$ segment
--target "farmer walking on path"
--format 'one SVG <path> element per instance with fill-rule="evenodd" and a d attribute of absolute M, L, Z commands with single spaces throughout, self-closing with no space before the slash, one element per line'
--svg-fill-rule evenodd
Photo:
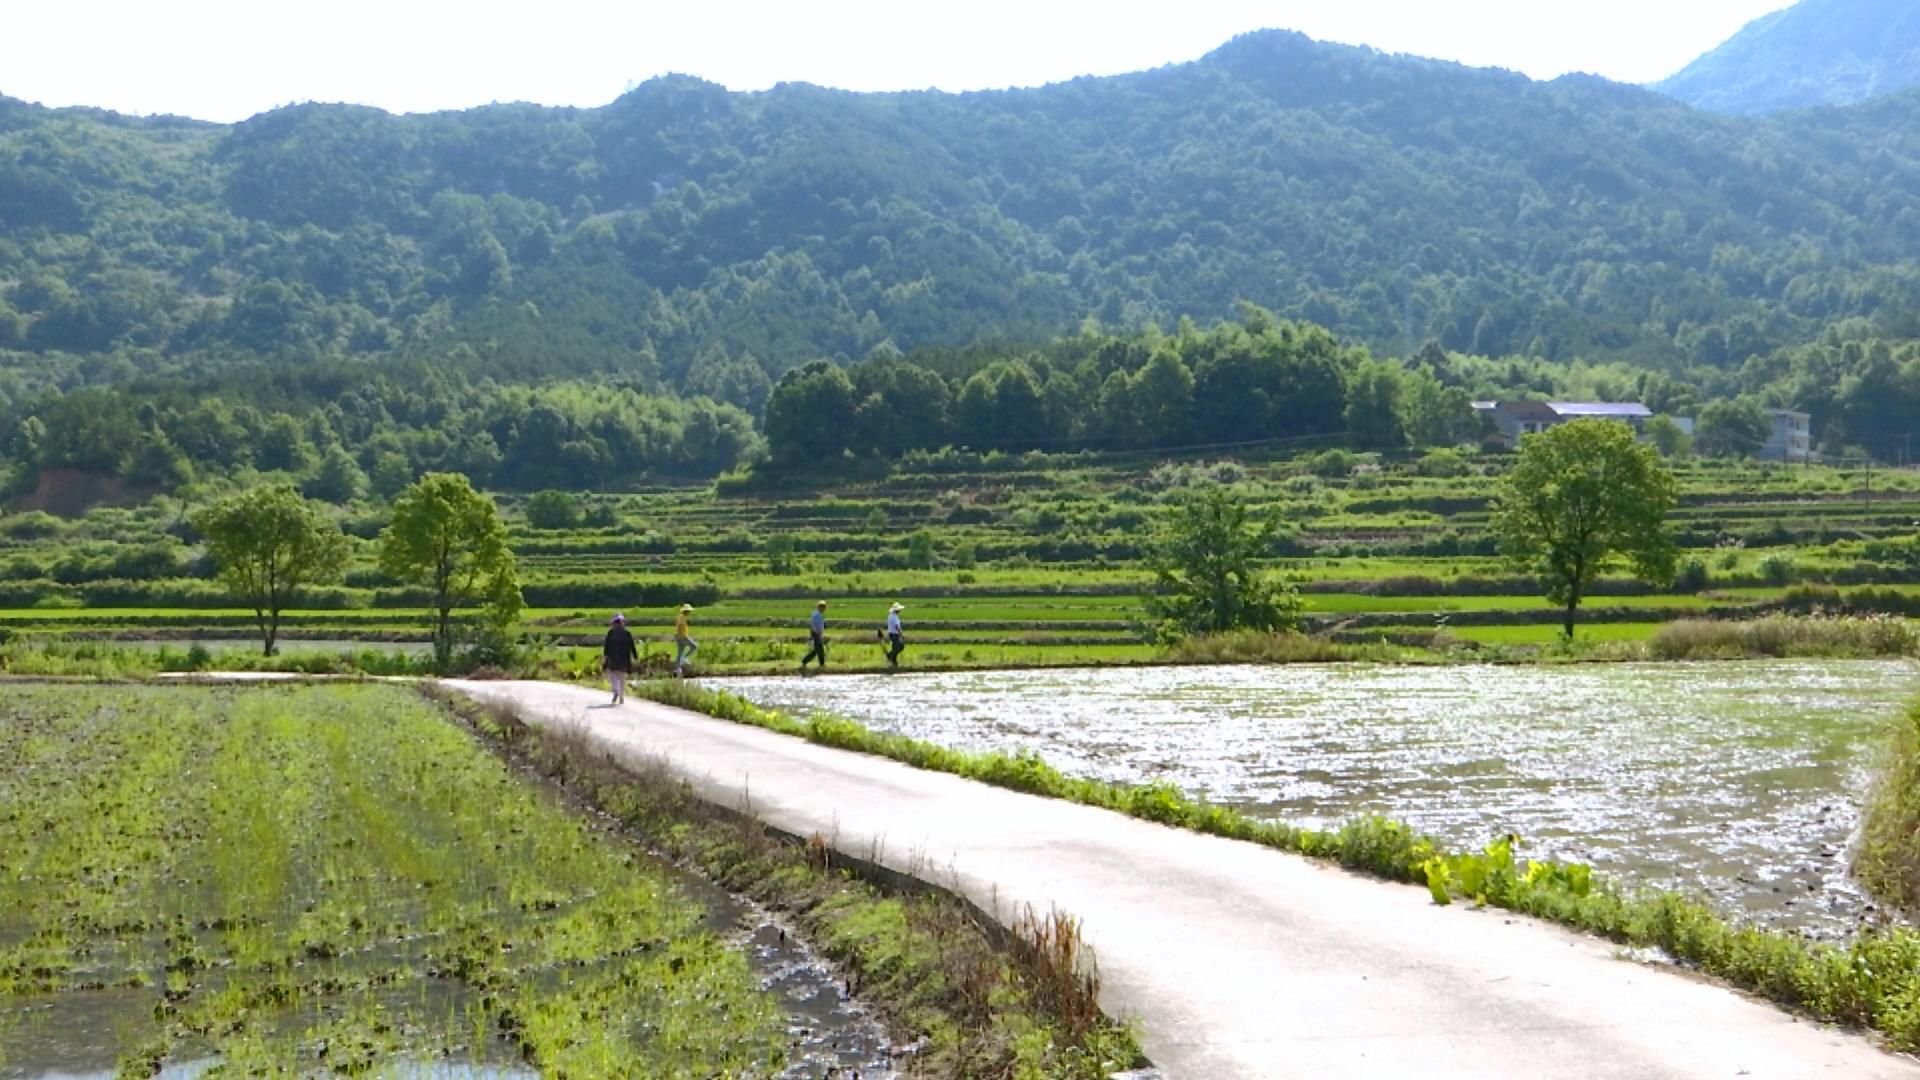
<path fill-rule="evenodd" d="M 683 603 L 680 608 L 675 627 L 676 654 L 675 665 L 676 674 L 684 678 L 688 664 L 699 645 L 691 638 L 689 619 L 694 609 L 691 604 Z"/>
<path fill-rule="evenodd" d="M 801 662 L 800 667 L 802 671 L 806 670 L 809 662 L 818 657 L 820 670 L 824 670 L 826 662 L 826 652 L 824 636 L 826 617 L 827 602 L 823 600 L 816 603 L 816 607 L 810 618 L 810 649 Z"/>
<path fill-rule="evenodd" d="M 891 668 L 898 668 L 898 658 L 906 646 L 900 613 L 905 607 L 896 601 L 889 610 L 884 635 L 889 644 L 886 657 Z"/>
<path fill-rule="evenodd" d="M 603 667 L 612 689 L 612 705 L 624 703 L 625 682 L 634 662 L 638 659 L 638 650 L 634 638 L 627 628 L 624 615 L 616 612 L 611 621 L 611 627 L 606 637 L 603 649 Z"/>

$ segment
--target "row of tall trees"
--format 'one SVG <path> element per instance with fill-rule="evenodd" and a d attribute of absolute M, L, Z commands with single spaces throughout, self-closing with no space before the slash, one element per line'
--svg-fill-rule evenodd
<path fill-rule="evenodd" d="M 69 469 L 122 477 L 138 486 L 174 489 L 199 476 L 224 476 L 247 470 L 284 474 L 310 497 L 341 503 L 369 494 L 389 498 L 429 471 L 457 471 L 483 486 L 519 490 L 559 487 L 582 489 L 630 484 L 646 478 L 703 478 L 733 467 L 756 451 L 759 440 L 752 417 L 733 405 L 642 392 L 627 386 L 569 382 L 537 386 L 501 386 L 422 365 L 383 373 L 349 367 L 273 374 L 256 369 L 216 380 L 156 380 L 121 389 L 91 387 L 24 405 L 4 453 L 15 467 L 17 487 L 30 487 L 42 470 Z"/>
<path fill-rule="evenodd" d="M 844 368 L 818 361 L 785 374 L 768 399 L 765 431 L 775 464 L 855 453 L 896 456 L 910 450 L 957 446 L 980 450 L 1128 449 L 1279 439 L 1343 442 L 1365 448 L 1452 444 L 1477 438 L 1481 430 L 1466 389 L 1426 366 L 1372 360 L 1364 349 L 1342 343 L 1324 328 L 1281 320 L 1258 308 L 1246 307 L 1240 319 L 1203 331 L 1184 321 L 1175 333 L 1116 336 L 1090 331 L 1046 351 L 984 361 L 948 376 L 915 359 L 886 357 Z"/>

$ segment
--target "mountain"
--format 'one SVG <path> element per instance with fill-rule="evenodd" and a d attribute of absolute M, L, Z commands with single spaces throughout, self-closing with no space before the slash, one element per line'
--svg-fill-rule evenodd
<path fill-rule="evenodd" d="M 1920 6 L 1909 0 L 1802 0 L 1793 6 L 1756 19 L 1725 43 L 1695 60 L 1681 71 L 1652 88 L 1704 109 L 1733 114 L 1751 114 L 1826 105 L 1846 105 L 1920 84 Z"/>
<path fill-rule="evenodd" d="M 1240 299 L 1321 324 L 1381 352 L 1408 354 L 1430 339 L 1458 352 L 1721 368 L 1842 326 L 1914 327 L 1920 307 L 1920 91 L 1814 117 L 1742 118 L 1707 114 L 1646 90 L 1579 76 L 1549 82 L 1267 32 L 1240 37 L 1195 63 L 1006 92 L 859 94 L 791 84 L 745 94 L 681 76 L 653 80 L 596 110 L 504 105 L 422 116 L 319 103 L 282 108 L 230 126 L 0 102 L 0 408 L 47 385 L 70 387 L 254 360 L 285 366 L 361 357 L 432 361 L 501 380 L 610 375 L 645 390 L 686 390 L 757 409 L 771 379 L 806 360 L 1051 337 L 1091 317 L 1112 328 L 1229 316 Z"/>

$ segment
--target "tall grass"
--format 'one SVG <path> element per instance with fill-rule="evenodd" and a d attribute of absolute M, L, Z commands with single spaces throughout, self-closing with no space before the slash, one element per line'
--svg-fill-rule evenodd
<path fill-rule="evenodd" d="M 1845 616 L 1779 614 L 1745 621 L 1679 620 L 1662 626 L 1647 643 L 1648 655 L 1658 660 L 1713 659 L 1753 657 L 1808 657 L 1841 658 L 1920 656 L 1920 633 L 1908 619 L 1885 615 Z"/>
<path fill-rule="evenodd" d="M 1885 766 L 1871 790 L 1863 817 L 1862 836 L 1854 858 L 1853 873 L 1869 891 L 1891 905 L 1909 910 L 1920 907 L 1920 704 L 1916 704 L 1896 725 L 1887 750 Z"/>
<path fill-rule="evenodd" d="M 1272 633 L 1248 630 L 1237 630 L 1182 639 L 1168 647 L 1166 655 L 1172 661 L 1194 663 L 1272 664 L 1359 661 L 1386 662 L 1401 658 L 1399 651 L 1384 643 L 1360 645 L 1337 643 L 1322 637 L 1296 633 Z"/>
<path fill-rule="evenodd" d="M 1817 942 L 1795 933 L 1733 923 L 1697 901 L 1663 890 L 1630 891 L 1595 877 L 1585 865 L 1515 860 L 1511 838 L 1497 839 L 1480 852 L 1449 854 L 1407 825 L 1378 817 L 1346 824 L 1336 832 L 1296 827 L 1195 800 L 1164 781 L 1134 788 L 1066 776 L 1036 755 L 962 752 L 898 735 L 877 733 L 850 719 L 815 714 L 803 722 L 732 695 L 672 681 L 644 683 L 636 691 L 652 700 L 850 750 L 865 752 L 1007 788 L 1108 809 L 1139 818 L 1328 860 L 1387 879 L 1427 885 L 1439 903 L 1459 898 L 1539 917 L 1633 946 L 1657 948 L 1685 964 L 1822 1020 L 1880 1031 L 1896 1050 L 1920 1050 L 1920 931 L 1905 927 L 1868 932 L 1846 945 Z"/>

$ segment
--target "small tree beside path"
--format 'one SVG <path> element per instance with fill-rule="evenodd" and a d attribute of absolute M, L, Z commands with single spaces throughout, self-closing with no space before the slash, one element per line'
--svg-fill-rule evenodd
<path fill-rule="evenodd" d="M 433 472 L 416 481 L 395 499 L 392 521 L 380 536 L 380 568 L 394 578 L 427 588 L 435 616 L 434 645 L 436 662 L 444 670 L 452 660 L 454 641 L 453 610 L 480 607 L 490 625 L 504 631 L 517 618 L 523 603 L 506 532 L 493 500 L 474 489 L 465 475 Z"/>

